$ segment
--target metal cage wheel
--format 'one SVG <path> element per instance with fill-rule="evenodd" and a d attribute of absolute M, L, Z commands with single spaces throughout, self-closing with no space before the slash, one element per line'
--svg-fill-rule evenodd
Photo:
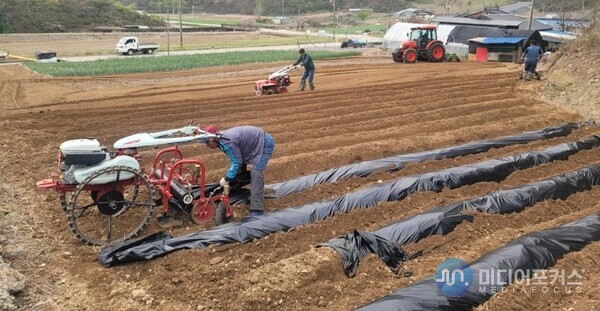
<path fill-rule="evenodd" d="M 75 190 L 68 206 L 67 215 L 70 228 L 77 238 L 88 245 L 107 245 L 119 243 L 136 236 L 148 226 L 154 209 L 154 188 L 146 175 L 135 169 L 123 166 L 115 166 L 99 170 L 86 178 Z M 108 176 L 114 176 L 114 180 L 108 183 L 99 184 L 99 180 L 104 179 Z"/>
<path fill-rule="evenodd" d="M 59 193 L 59 199 L 61 207 L 65 213 L 68 213 L 69 200 L 67 198 L 67 192 L 65 191 Z"/>

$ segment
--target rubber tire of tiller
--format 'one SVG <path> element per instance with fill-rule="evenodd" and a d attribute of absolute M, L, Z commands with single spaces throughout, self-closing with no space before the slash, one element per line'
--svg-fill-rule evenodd
<path fill-rule="evenodd" d="M 229 219 L 228 218 L 226 214 L 227 210 L 227 208 L 225 204 L 221 202 L 219 202 L 216 209 L 214 217 L 215 221 L 215 225 L 218 226 L 227 223 Z"/>

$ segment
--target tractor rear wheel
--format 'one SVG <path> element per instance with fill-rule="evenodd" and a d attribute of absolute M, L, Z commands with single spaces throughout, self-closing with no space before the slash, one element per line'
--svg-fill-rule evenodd
<path fill-rule="evenodd" d="M 137 236 L 149 224 L 154 208 L 154 188 L 146 175 L 133 168 L 121 166 L 114 166 L 96 171 L 77 186 L 69 202 L 67 213 L 69 226 L 77 238 L 88 245 L 108 245 L 118 243 Z M 98 180 L 104 178 L 108 175 L 113 175 L 117 178 L 111 183 L 100 184 Z"/>
<path fill-rule="evenodd" d="M 404 61 L 407 63 L 414 63 L 417 61 L 418 55 L 417 51 L 415 49 L 409 48 L 410 49 L 406 49 L 403 54 Z"/>
<path fill-rule="evenodd" d="M 445 50 L 443 44 L 440 42 L 434 42 L 429 48 L 427 51 L 427 55 L 428 61 L 433 62 L 441 62 L 443 59 L 445 54 Z"/>
<path fill-rule="evenodd" d="M 399 49 L 397 49 L 392 52 L 392 58 L 394 62 L 403 62 L 402 55 L 402 51 Z"/>

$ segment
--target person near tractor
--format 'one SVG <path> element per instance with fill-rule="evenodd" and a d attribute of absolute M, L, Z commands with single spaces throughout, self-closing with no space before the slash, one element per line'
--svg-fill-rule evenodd
<path fill-rule="evenodd" d="M 295 66 L 300 65 L 304 67 L 304 72 L 301 79 L 299 90 L 304 91 L 306 84 L 306 79 L 308 78 L 310 90 L 314 90 L 315 88 L 313 81 L 314 78 L 315 66 L 310 55 L 307 54 L 303 48 L 299 49 L 300 58 L 291 66 Z"/>
<path fill-rule="evenodd" d="M 524 80 L 529 81 L 531 77 L 535 72 L 537 65 L 538 61 L 542 58 L 543 54 L 542 49 L 538 45 L 536 40 L 531 40 L 530 45 L 523 53 L 522 58 L 525 62 L 524 75 Z"/>
<path fill-rule="evenodd" d="M 420 38 L 419 45 L 420 43 L 420 48 L 424 50 L 426 46 L 426 45 L 429 41 L 429 39 L 427 31 L 423 30 L 421 30 Z"/>
<path fill-rule="evenodd" d="M 273 137 L 261 128 L 253 126 L 238 126 L 219 132 L 214 124 L 204 127 L 205 132 L 213 134 L 218 134 L 221 139 L 215 138 L 206 140 L 206 145 L 212 149 L 219 149 L 227 155 L 230 161 L 230 166 L 224 177 L 220 181 L 221 187 L 228 186 L 230 181 L 234 179 L 239 172 L 249 164 L 253 165 L 250 172 L 251 180 L 250 211 L 250 216 L 261 216 L 264 212 L 264 171 L 271 156 L 274 150 L 275 144 Z"/>

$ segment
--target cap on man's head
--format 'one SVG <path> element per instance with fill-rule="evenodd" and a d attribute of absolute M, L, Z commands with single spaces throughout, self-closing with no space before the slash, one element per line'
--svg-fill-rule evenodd
<path fill-rule="evenodd" d="M 205 126 L 203 130 L 208 133 L 212 134 L 216 134 L 218 131 L 217 127 L 214 125 L 207 125 L 209 126 Z"/>
<path fill-rule="evenodd" d="M 305 53 L 305 50 L 302 48 L 301 48 L 298 53 L 303 54 Z"/>
<path fill-rule="evenodd" d="M 217 135 L 218 131 L 217 127 L 214 125 L 207 125 L 209 126 L 205 126 L 203 129 L 204 132 L 210 134 Z M 200 138 L 199 142 L 203 144 L 205 144 L 209 141 L 214 141 L 218 140 L 218 138 L 213 136 L 214 137 L 205 137 L 207 136 Z"/>

